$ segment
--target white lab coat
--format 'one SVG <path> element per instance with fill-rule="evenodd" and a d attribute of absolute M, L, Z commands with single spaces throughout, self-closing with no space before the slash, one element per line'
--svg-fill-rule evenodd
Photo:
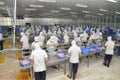
<path fill-rule="evenodd" d="M 69 42 L 69 37 L 66 33 L 64 36 L 64 42 L 65 44 Z"/>
<path fill-rule="evenodd" d="M 81 41 L 86 42 L 88 37 L 89 37 L 87 33 L 86 32 L 85 30 L 84 33 L 80 35 L 81 39 Z"/>
<path fill-rule="evenodd" d="M 37 43 L 35 46 L 35 50 L 33 50 L 31 54 L 29 59 L 32 59 L 34 61 L 33 66 L 34 73 L 35 72 L 41 72 L 46 70 L 45 58 L 49 57 L 48 56 L 46 52 L 40 48 L 39 49 L 39 45 Z"/>
<path fill-rule="evenodd" d="M 109 38 L 108 36 L 107 41 L 105 44 L 106 47 L 105 54 L 114 55 L 114 50 L 115 44 L 112 40 L 110 36 Z"/>
<path fill-rule="evenodd" d="M 41 47 L 42 47 L 44 43 L 45 37 L 44 37 L 42 32 L 41 31 L 39 37 L 38 35 L 38 40 Z"/>
<path fill-rule="evenodd" d="M 22 32 L 21 33 L 21 37 L 20 41 L 22 44 L 22 48 L 25 49 L 29 49 L 29 45 L 28 40 L 29 40 L 27 36 Z"/>
<path fill-rule="evenodd" d="M 69 62 L 72 63 L 79 63 L 79 57 L 81 52 L 81 48 L 76 45 L 76 41 L 74 39 L 71 44 L 73 45 L 68 49 L 68 53 L 72 54 L 70 55 L 70 59 Z"/>

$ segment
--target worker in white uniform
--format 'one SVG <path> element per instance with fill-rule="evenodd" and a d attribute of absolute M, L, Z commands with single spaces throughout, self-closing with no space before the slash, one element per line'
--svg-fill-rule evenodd
<path fill-rule="evenodd" d="M 56 35 L 56 32 L 54 32 L 52 37 L 53 37 L 54 42 L 57 48 L 59 39 Z"/>
<path fill-rule="evenodd" d="M 75 40 L 76 39 L 78 35 L 76 31 L 75 30 L 71 31 L 73 32 L 73 36 Z"/>
<path fill-rule="evenodd" d="M 56 46 L 54 42 L 54 37 L 52 35 L 49 40 L 48 39 L 46 46 L 49 54 L 50 53 L 51 55 L 55 55 L 55 52 Z"/>
<path fill-rule="evenodd" d="M 92 30 L 92 32 L 88 41 L 88 44 L 93 45 L 95 44 L 96 35 L 94 30 L 93 32 Z"/>
<path fill-rule="evenodd" d="M 75 80 L 76 76 L 78 70 L 79 58 L 82 54 L 81 53 L 81 48 L 76 45 L 76 41 L 74 39 L 71 43 L 72 45 L 68 50 L 68 55 L 70 58 L 69 63 L 70 61 L 69 70 L 69 75 L 68 73 L 67 77 L 72 78 L 73 76 L 73 80 Z"/>
<path fill-rule="evenodd" d="M 28 40 L 29 40 L 27 36 L 22 32 L 20 33 L 21 35 L 21 39 L 20 40 L 23 50 L 23 56 L 28 56 L 30 54 L 29 51 L 29 44 Z"/>
<path fill-rule="evenodd" d="M 68 33 L 64 34 L 64 42 L 65 44 L 69 43 L 69 36 L 66 34 Z"/>
<path fill-rule="evenodd" d="M 20 35 L 21 33 L 21 37 L 20 41 L 22 45 L 22 48 L 25 49 L 29 49 L 28 37 L 24 34 L 26 33 L 21 32 Z"/>
<path fill-rule="evenodd" d="M 89 36 L 88 35 L 85 30 L 84 33 L 80 35 L 81 41 L 84 46 L 86 46 L 87 40 Z"/>
<path fill-rule="evenodd" d="M 33 70 L 35 75 L 33 76 L 35 76 L 35 80 L 46 80 L 46 63 L 48 60 L 48 56 L 45 50 L 42 50 L 39 45 L 40 44 L 35 44 L 35 50 L 33 50 L 30 56 L 30 59 L 33 63 Z"/>
<path fill-rule="evenodd" d="M 38 37 L 39 43 L 41 48 L 43 48 L 43 46 L 45 38 L 43 35 L 43 31 L 42 33 L 41 31 Z"/>
<path fill-rule="evenodd" d="M 1 31 L 0 34 L 0 50 L 3 50 L 3 36 Z"/>
<path fill-rule="evenodd" d="M 102 34 L 99 29 L 97 29 L 96 36 L 96 40 L 95 41 L 97 45 L 102 45 L 102 38 L 103 40 Z"/>
<path fill-rule="evenodd" d="M 39 41 L 39 37 L 35 36 L 37 37 L 34 37 L 34 42 L 32 42 L 31 46 L 32 50 L 35 50 L 35 44 L 39 44 L 40 47 Z"/>
<path fill-rule="evenodd" d="M 82 44 L 80 35 L 78 35 L 78 36 L 75 41 L 76 41 L 76 44 L 81 47 L 82 47 Z"/>
<path fill-rule="evenodd" d="M 115 44 L 112 40 L 112 37 L 108 36 L 110 37 L 107 37 L 107 42 L 105 44 L 106 49 L 105 52 L 104 61 L 103 65 L 107 66 L 108 68 L 110 65 L 110 63 L 112 59 L 112 57 L 114 54 L 114 50 Z"/>

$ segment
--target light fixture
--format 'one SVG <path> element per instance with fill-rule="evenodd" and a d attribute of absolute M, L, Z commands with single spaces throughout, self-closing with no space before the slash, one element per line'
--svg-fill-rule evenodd
<path fill-rule="evenodd" d="M 77 3 L 76 6 L 79 7 L 87 8 L 89 6 L 86 5 Z"/>
<path fill-rule="evenodd" d="M 118 1 L 115 0 L 105 0 L 107 1 L 115 3 Z"/>
<path fill-rule="evenodd" d="M 71 8 L 61 7 L 62 10 L 71 10 Z"/>
<path fill-rule="evenodd" d="M 108 10 L 102 9 L 99 10 L 102 11 L 106 12 Z"/>
<path fill-rule="evenodd" d="M 115 12 L 116 14 L 120 14 L 120 12 Z"/>
<path fill-rule="evenodd" d="M 85 10 L 81 11 L 85 13 L 90 13 L 90 11 L 83 11 Z"/>
<path fill-rule="evenodd" d="M 32 8 L 25 8 L 26 11 L 36 11 L 36 9 Z"/>
<path fill-rule="evenodd" d="M 51 10 L 51 12 L 55 13 L 59 13 L 59 11 L 57 10 Z"/>
<path fill-rule="evenodd" d="M 103 15 L 105 14 L 98 13 L 98 15 L 102 16 Z"/>
<path fill-rule="evenodd" d="M 0 5 L 4 5 L 5 3 L 1 1 L 0 0 Z"/>
<path fill-rule="evenodd" d="M 37 1 L 44 2 L 51 3 L 55 3 L 57 1 L 55 0 L 39 0 Z"/>
<path fill-rule="evenodd" d="M 42 5 L 32 5 L 31 3 L 30 7 L 45 7 Z"/>
<path fill-rule="evenodd" d="M 72 14 L 78 14 L 75 12 L 69 12 Z"/>

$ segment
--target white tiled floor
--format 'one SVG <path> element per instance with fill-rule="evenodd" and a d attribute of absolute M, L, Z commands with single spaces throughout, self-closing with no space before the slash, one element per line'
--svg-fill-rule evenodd
<path fill-rule="evenodd" d="M 120 58 L 115 56 L 114 56 L 111 63 L 110 67 L 108 68 L 102 65 L 103 61 L 103 57 L 96 58 L 94 57 L 91 58 L 90 65 L 88 69 L 86 62 L 82 62 L 79 66 L 78 74 L 77 75 L 76 80 L 120 80 Z M 15 74 L 20 71 L 19 65 L 17 60 L 15 60 L 15 52 L 14 54 L 11 50 L 10 52 L 6 52 L 7 54 L 5 63 L 1 64 L 0 65 L 0 80 L 15 80 Z M 68 78 L 67 79 L 66 74 L 65 76 L 63 72 L 60 68 L 60 70 L 50 69 L 52 70 L 48 70 L 47 73 L 47 80 L 73 80 Z M 68 71 L 68 63 L 67 65 L 67 73 Z"/>

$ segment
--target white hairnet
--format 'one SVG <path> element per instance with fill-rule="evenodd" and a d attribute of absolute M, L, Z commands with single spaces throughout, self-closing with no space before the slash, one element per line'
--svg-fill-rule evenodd
<path fill-rule="evenodd" d="M 111 41 L 112 39 L 112 37 L 110 36 L 106 38 L 108 39 L 106 40 Z"/>
<path fill-rule="evenodd" d="M 34 37 L 34 41 L 39 41 L 39 38 L 38 37 Z"/>
<path fill-rule="evenodd" d="M 71 42 L 72 46 L 76 45 L 76 41 L 74 40 Z"/>
<path fill-rule="evenodd" d="M 26 34 L 23 32 L 21 32 L 20 35 L 23 36 Z"/>

